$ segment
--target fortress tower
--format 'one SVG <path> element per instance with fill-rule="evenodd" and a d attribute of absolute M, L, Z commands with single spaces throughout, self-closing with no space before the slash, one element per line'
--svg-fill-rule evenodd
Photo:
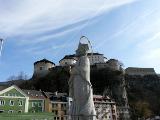
<path fill-rule="evenodd" d="M 34 72 L 33 76 L 36 77 L 42 77 L 48 74 L 49 73 L 51 68 L 55 67 L 55 64 L 52 62 L 46 59 L 41 59 L 43 60 L 37 61 L 34 63 Z"/>

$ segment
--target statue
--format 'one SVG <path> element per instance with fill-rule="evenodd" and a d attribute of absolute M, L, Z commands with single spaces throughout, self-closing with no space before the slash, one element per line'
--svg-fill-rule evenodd
<path fill-rule="evenodd" d="M 93 99 L 93 95 L 92 86 L 90 82 L 90 64 L 88 56 L 87 58 L 87 53 L 89 49 L 89 48 L 88 44 L 80 43 L 79 44 L 78 48 L 76 51 L 76 55 L 78 58 L 76 65 L 71 69 L 70 73 L 71 75 L 69 81 L 69 92 L 70 96 L 73 100 L 72 104 L 71 105 L 71 109 L 70 113 L 71 117 L 71 120 L 96 120 L 96 114 Z"/>

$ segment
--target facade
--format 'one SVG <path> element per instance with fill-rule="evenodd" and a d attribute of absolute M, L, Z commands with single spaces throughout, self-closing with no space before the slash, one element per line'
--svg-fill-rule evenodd
<path fill-rule="evenodd" d="M 108 68 L 112 70 L 121 70 L 121 65 L 119 61 L 115 59 L 110 59 L 106 62 L 102 63 L 95 63 L 95 67 L 98 69 L 101 69 Z"/>
<path fill-rule="evenodd" d="M 115 102 L 110 99 L 110 98 L 106 96 L 107 97 L 104 97 L 100 95 L 94 95 L 93 97 L 96 111 L 97 115 L 97 119 L 100 120 L 118 120 L 117 112 L 116 107 L 116 106 Z"/>
<path fill-rule="evenodd" d="M 14 86 L 8 87 L 3 87 L 3 90 L 1 86 L 0 93 L 0 113 L 4 112 L 5 113 L 27 113 L 28 111 L 29 97 L 20 89 L 16 86 L 12 85 Z"/>
<path fill-rule="evenodd" d="M 46 59 L 41 59 L 43 60 L 37 61 L 34 63 L 34 72 L 33 76 L 40 77 L 42 77 L 49 73 L 51 68 L 55 66 L 56 65 L 52 62 Z"/>
<path fill-rule="evenodd" d="M 154 69 L 155 68 L 141 68 L 133 67 L 129 67 L 125 69 L 125 73 L 128 75 L 138 75 L 142 76 L 149 75 L 156 75 L 156 73 Z"/>
<path fill-rule="evenodd" d="M 23 90 L 29 97 L 29 98 L 28 112 L 33 112 L 31 113 L 40 112 L 46 112 L 45 107 L 45 99 L 46 99 L 44 95 L 43 95 L 41 91 L 31 90 Z"/>
<path fill-rule="evenodd" d="M 97 63 L 106 63 L 104 62 L 108 60 L 107 59 L 106 56 L 105 58 L 103 54 L 95 53 L 88 53 L 88 57 L 90 61 L 90 65 L 93 65 Z M 69 66 L 72 65 L 70 66 L 75 65 L 77 58 L 75 55 L 66 55 L 64 58 L 59 61 L 61 67 L 62 66 Z"/>
<path fill-rule="evenodd" d="M 0 86 L 0 113 L 24 113 L 33 112 L 31 113 L 40 112 L 52 112 L 50 111 L 49 110 L 49 104 L 48 99 L 45 95 L 44 96 L 42 91 L 30 90 L 22 90 L 16 86 L 14 85 L 13 85 L 9 87 Z"/>
<path fill-rule="evenodd" d="M 75 55 L 66 55 L 64 58 L 59 61 L 60 66 L 70 66 L 75 65 L 76 61 L 76 59 Z"/>
<path fill-rule="evenodd" d="M 69 98 L 68 100 L 67 94 L 63 93 L 57 93 L 51 97 L 52 111 L 52 112 L 54 115 L 54 120 L 68 120 L 69 118 Z"/>
<path fill-rule="evenodd" d="M 106 58 L 105 58 L 103 54 L 95 53 L 91 54 L 93 53 L 88 53 L 88 57 L 90 61 L 90 65 L 93 65 L 97 63 L 105 63 Z"/>

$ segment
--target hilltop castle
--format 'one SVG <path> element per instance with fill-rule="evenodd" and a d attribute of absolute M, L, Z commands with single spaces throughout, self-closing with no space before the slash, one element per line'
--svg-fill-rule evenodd
<path fill-rule="evenodd" d="M 105 58 L 103 54 L 97 53 L 88 53 L 88 57 L 90 61 L 90 65 L 93 67 L 97 68 L 98 69 L 109 68 L 113 70 L 119 70 L 121 69 L 121 65 L 119 61 L 115 59 L 109 59 L 109 61 L 106 57 Z M 53 63 L 53 62 L 46 59 L 41 59 L 43 60 L 36 61 L 34 64 L 34 71 L 33 76 L 40 77 L 42 77 L 48 74 L 52 68 L 56 67 L 55 63 Z M 62 58 L 59 62 L 59 65 L 56 65 L 60 67 L 65 67 L 74 66 L 77 60 L 77 58 L 75 54 L 71 55 L 67 55 Z"/>
<path fill-rule="evenodd" d="M 52 68 L 57 67 L 65 67 L 74 66 L 76 64 L 77 58 L 75 54 L 71 55 L 66 55 L 59 61 L 59 65 L 54 65 L 56 64 L 46 59 L 43 59 L 35 62 L 34 65 L 34 71 L 33 76 L 40 77 L 42 77 L 48 74 Z M 98 69 L 111 68 L 109 69 L 116 70 L 121 70 L 122 68 L 122 64 L 119 60 L 115 59 L 107 59 L 103 54 L 97 53 L 88 53 L 88 57 L 90 61 L 90 65 L 95 68 Z M 143 68 L 133 67 L 129 67 L 125 69 L 125 74 L 128 75 L 138 75 L 142 76 L 149 75 L 156 75 L 154 68 Z"/>

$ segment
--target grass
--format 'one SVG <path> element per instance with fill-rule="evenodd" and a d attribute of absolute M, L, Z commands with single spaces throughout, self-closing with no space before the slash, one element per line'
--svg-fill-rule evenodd
<path fill-rule="evenodd" d="M 52 114 L 50 113 L 33 113 L 23 114 L 25 113 L 19 114 L 11 114 L 1 113 L 0 116 L 0 120 L 53 120 L 54 117 L 52 112 Z"/>

